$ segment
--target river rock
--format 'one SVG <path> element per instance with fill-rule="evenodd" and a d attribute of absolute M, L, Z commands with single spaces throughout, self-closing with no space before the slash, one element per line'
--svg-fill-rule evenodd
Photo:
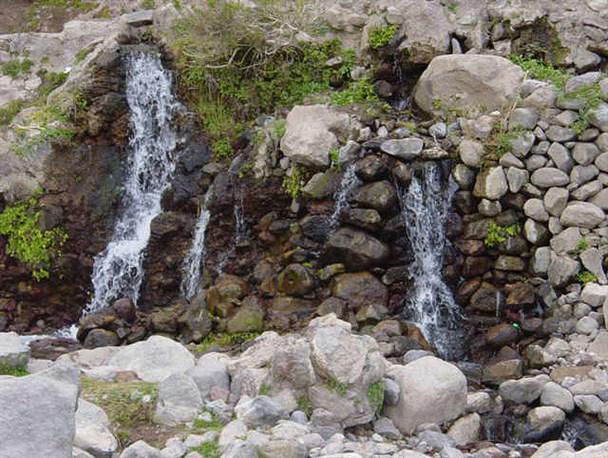
<path fill-rule="evenodd" d="M 124 450 L 120 456 L 120 458 L 164 458 L 161 452 L 157 449 L 148 445 L 144 440 L 139 440 L 129 446 Z"/>
<path fill-rule="evenodd" d="M 281 149 L 284 155 L 296 163 L 309 166 L 328 166 L 330 162 L 329 154 L 330 150 L 339 146 L 338 139 L 346 136 L 349 125 L 349 116 L 325 105 L 311 105 L 309 106 L 296 106 L 291 110 L 286 119 L 285 133 L 280 141 Z"/>
<path fill-rule="evenodd" d="M 431 422 L 440 424 L 458 417 L 465 411 L 467 400 L 466 378 L 458 368 L 435 357 L 427 356 L 414 361 L 404 366 L 393 366 L 390 372 L 390 377 L 400 386 L 400 397 L 397 405 L 385 407 L 386 414 L 403 434 L 411 434 L 419 424 Z"/>
<path fill-rule="evenodd" d="M 30 350 L 28 345 L 23 342 L 16 332 L 11 332 L 5 333 L 3 331 L 0 335 L 0 365 L 11 366 L 9 367 L 27 366 L 30 355 Z"/>
<path fill-rule="evenodd" d="M 277 286 L 279 291 L 288 295 L 301 296 L 305 295 L 312 291 L 316 284 L 315 277 L 311 269 L 300 264 L 290 264 L 277 276 Z"/>
<path fill-rule="evenodd" d="M 542 442 L 553 439 L 558 439 L 561 435 L 565 419 L 565 414 L 560 408 L 549 406 L 543 406 L 532 409 L 528 414 L 527 419 L 527 423 L 530 429 L 527 432 L 524 440 L 528 442 Z"/>
<path fill-rule="evenodd" d="M 235 409 L 238 419 L 242 420 L 248 427 L 267 426 L 273 426 L 280 420 L 290 418 L 287 410 L 278 402 L 268 396 L 262 395 L 252 399 L 246 398 L 241 398 Z"/>
<path fill-rule="evenodd" d="M 608 286 L 604 285 L 599 285 L 596 283 L 591 282 L 586 284 L 581 293 L 581 300 L 586 303 L 596 308 L 603 304 L 608 296 Z"/>
<path fill-rule="evenodd" d="M 456 445 L 465 445 L 471 443 L 478 442 L 481 430 L 481 418 L 479 414 L 474 412 L 464 416 L 455 421 L 446 434 L 455 440 Z"/>
<path fill-rule="evenodd" d="M 580 271 L 580 263 L 566 256 L 560 256 L 554 253 L 552 253 L 548 271 L 547 271 L 549 282 L 556 287 L 562 287 L 569 283 Z"/>
<path fill-rule="evenodd" d="M 473 193 L 474 196 L 482 198 L 486 198 L 491 200 L 495 200 L 499 199 L 507 193 L 508 189 L 508 183 L 503 168 L 499 166 L 497 167 L 492 167 L 482 171 L 478 174 Z"/>
<path fill-rule="evenodd" d="M 382 158 L 375 155 L 369 155 L 358 161 L 355 166 L 355 174 L 362 180 L 368 182 L 382 179 L 388 174 L 388 168 L 387 161 Z"/>
<path fill-rule="evenodd" d="M 552 406 L 557 407 L 567 413 L 574 411 L 574 401 L 570 392 L 555 382 L 549 382 L 544 385 L 541 394 L 540 403 L 544 406 Z"/>
<path fill-rule="evenodd" d="M 203 405 L 201 394 L 195 382 L 190 376 L 183 374 L 173 374 L 163 380 L 159 385 L 158 399 L 154 416 L 155 421 L 162 424 L 173 426 L 193 420 L 198 414 Z"/>
<path fill-rule="evenodd" d="M 426 112 L 437 114 L 452 109 L 470 110 L 475 108 L 488 112 L 507 106 L 518 95 L 519 87 L 524 75 L 520 67 L 501 57 L 488 55 L 464 54 L 466 55 L 447 55 L 435 57 L 421 76 L 414 90 L 414 102 Z"/>
<path fill-rule="evenodd" d="M 549 148 L 547 153 L 548 155 L 559 169 L 566 173 L 570 172 L 574 165 L 572 157 L 568 149 L 560 143 L 554 142 Z"/>
<path fill-rule="evenodd" d="M 509 129 L 514 129 L 519 128 L 527 130 L 530 130 L 534 129 L 539 118 L 539 116 L 536 110 L 529 108 L 515 108 L 509 116 Z"/>
<path fill-rule="evenodd" d="M 419 156 L 422 151 L 424 145 L 422 140 L 418 138 L 406 138 L 402 139 L 393 139 L 384 141 L 380 146 L 381 150 L 386 153 L 397 158 L 408 161 L 414 159 Z"/>
<path fill-rule="evenodd" d="M 184 346 L 168 338 L 160 336 L 152 336 L 145 341 L 139 342 L 122 348 L 110 358 L 107 364 L 123 371 L 134 371 L 140 379 L 150 382 L 160 382 L 172 374 L 181 374 L 194 366 L 194 357 Z"/>
<path fill-rule="evenodd" d="M 344 263 L 348 268 L 363 270 L 370 267 L 382 264 L 388 257 L 390 253 L 388 246 L 374 237 L 362 231 L 350 228 L 341 228 L 333 234 L 330 237 L 324 248 L 324 256 L 327 261 L 331 263 Z"/>
<path fill-rule="evenodd" d="M 509 380 L 500 384 L 499 389 L 499 394 L 504 400 L 520 404 L 529 404 L 538 399 L 541 394 L 543 388 L 550 380 L 548 376 L 544 375 L 533 377 L 526 377 L 519 380 Z"/>
<path fill-rule="evenodd" d="M 90 453 L 97 458 L 111 458 L 118 447 L 118 443 L 110 429 L 110 422 L 105 412 L 99 407 L 83 399 L 79 399 L 77 410 L 75 416 L 75 432 L 74 445 Z"/>
<path fill-rule="evenodd" d="M 588 202 L 571 202 L 566 207 L 562 213 L 560 219 L 560 223 L 564 226 L 577 226 L 592 229 L 604 220 L 605 215 L 602 209 L 595 205 Z"/>
<path fill-rule="evenodd" d="M 478 168 L 480 165 L 482 157 L 485 155 L 485 150 L 483 145 L 479 142 L 473 140 L 465 139 L 460 143 L 458 149 L 460 158 L 463 163 L 469 167 Z"/>
<path fill-rule="evenodd" d="M 548 213 L 551 215 L 559 217 L 567 205 L 569 194 L 568 190 L 564 188 L 556 187 L 550 187 L 543 198 L 543 202 Z"/>
<path fill-rule="evenodd" d="M 542 200 L 533 198 L 527 200 L 523 208 L 524 213 L 527 217 L 531 218 L 536 221 L 543 222 L 547 222 L 549 219 L 549 215 L 546 210 Z"/>
<path fill-rule="evenodd" d="M 547 188 L 557 186 L 564 186 L 568 184 L 570 180 L 567 174 L 561 170 L 556 168 L 544 167 L 536 170 L 532 173 L 531 180 L 532 184 L 541 188 Z"/>
<path fill-rule="evenodd" d="M 513 167 L 509 167 L 506 174 L 509 186 L 510 192 L 515 193 L 519 192 L 524 185 L 528 182 L 529 178 L 529 174 L 527 170 L 523 170 L 519 168 Z"/>
<path fill-rule="evenodd" d="M 588 114 L 588 118 L 590 123 L 599 129 L 603 132 L 608 132 L 608 103 L 602 103 L 597 107 L 590 110 Z"/>
<path fill-rule="evenodd" d="M 41 456 L 41 450 L 45 458 L 62 458 L 71 457 L 73 440 L 75 435 L 75 414 L 77 406 L 79 386 L 78 371 L 73 367 L 58 363 L 58 365 L 33 375 L 15 378 L 0 378 L 0 432 L 1 456 L 9 458 Z"/>
<path fill-rule="evenodd" d="M 208 397 L 212 388 L 217 387 L 225 390 L 229 390 L 229 376 L 227 370 L 228 359 L 225 355 L 218 353 L 207 353 L 198 359 L 195 366 L 189 369 L 185 374 L 191 377 L 197 386 L 201 396 L 204 399 Z"/>

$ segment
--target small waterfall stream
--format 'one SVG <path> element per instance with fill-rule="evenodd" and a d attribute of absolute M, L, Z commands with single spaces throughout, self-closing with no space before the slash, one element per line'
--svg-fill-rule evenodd
<path fill-rule="evenodd" d="M 206 229 L 210 219 L 210 212 L 208 207 L 213 195 L 213 186 L 210 186 L 203 199 L 201 205 L 200 212 L 193 239 L 192 245 L 182 264 L 182 279 L 180 288 L 183 296 L 188 300 L 195 296 L 199 289 L 202 265 L 205 259 L 205 237 Z"/>
<path fill-rule="evenodd" d="M 356 175 L 355 170 L 355 162 L 351 162 L 345 170 L 341 179 L 340 185 L 334 194 L 334 209 L 329 218 L 329 234 L 333 233 L 338 227 L 340 223 L 339 219 L 342 212 L 348 205 L 348 200 L 354 190 L 360 185 L 360 181 Z"/>
<path fill-rule="evenodd" d="M 143 264 L 144 252 L 150 237 L 150 223 L 161 211 L 161 195 L 168 186 L 175 167 L 176 158 L 174 152 L 179 138 L 171 123 L 176 111 L 180 106 L 172 94 L 172 83 L 170 73 L 163 68 L 159 54 L 139 51 L 129 54 L 126 59 L 126 94 L 131 113 L 130 122 L 132 132 L 130 140 L 130 152 L 122 201 L 122 210 L 118 217 L 110 241 L 105 249 L 96 256 L 92 276 L 94 295 L 92 300 L 85 309 L 85 313 L 94 312 L 108 305 L 111 301 L 120 297 L 129 297 L 136 304 L 143 277 Z"/>
<path fill-rule="evenodd" d="M 458 186 L 451 179 L 446 187 L 442 181 L 440 168 L 435 162 L 426 162 L 420 172 L 422 176 L 413 178 L 409 188 L 399 193 L 402 213 L 415 260 L 410 269 L 410 277 L 413 285 L 406 298 L 407 307 L 412 319 L 418 326 L 425 337 L 436 349 L 440 356 L 447 358 L 452 357 L 457 346 L 458 334 L 456 330 L 460 314 L 458 305 L 454 301 L 451 291 L 442 279 L 443 254 L 447 239 L 445 233 L 445 225 L 452 198 Z"/>

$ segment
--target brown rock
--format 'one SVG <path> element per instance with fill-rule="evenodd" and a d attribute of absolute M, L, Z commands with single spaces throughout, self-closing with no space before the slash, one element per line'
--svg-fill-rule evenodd
<path fill-rule="evenodd" d="M 466 239 L 484 240 L 487 234 L 487 230 L 491 221 L 487 219 L 483 219 L 465 223 L 464 227 L 463 238 Z"/>
<path fill-rule="evenodd" d="M 492 265 L 492 259 L 488 257 L 484 256 L 475 257 L 469 256 L 465 258 L 464 265 L 464 274 L 467 278 L 480 276 L 487 272 L 491 269 Z"/>
<path fill-rule="evenodd" d="M 500 255 L 494 264 L 494 268 L 498 270 L 506 271 L 523 272 L 526 268 L 526 262 L 522 258 L 514 256 Z"/>
<path fill-rule="evenodd" d="M 113 332 L 105 329 L 92 329 L 87 335 L 84 341 L 84 348 L 91 349 L 101 347 L 112 346 L 116 346 L 120 344 L 120 340 L 117 335 Z"/>
<path fill-rule="evenodd" d="M 517 305 L 533 305 L 535 302 L 535 288 L 532 284 L 526 283 L 518 283 L 510 287 L 513 289 L 507 294 L 506 304 L 510 306 Z"/>
<path fill-rule="evenodd" d="M 476 292 L 472 296 L 470 302 L 470 307 L 476 310 L 479 310 L 487 312 L 495 312 L 502 307 L 504 300 L 502 293 L 500 293 L 498 289 L 491 284 L 484 282 Z"/>
<path fill-rule="evenodd" d="M 508 380 L 521 378 L 523 374 L 523 364 L 521 359 L 512 359 L 503 361 L 492 364 L 486 365 L 483 370 L 483 382 L 494 385 L 498 385 L 504 381 Z"/>
<path fill-rule="evenodd" d="M 388 299 L 388 293 L 387 289 L 378 279 L 368 272 L 362 272 L 358 273 L 350 273 L 339 275 L 332 280 L 331 288 L 332 296 L 342 299 L 346 303 L 348 308 L 356 311 L 365 306 L 370 305 L 377 305 L 382 308 L 386 307 Z"/>
<path fill-rule="evenodd" d="M 519 334 L 516 328 L 511 325 L 507 324 L 501 324 L 494 326 L 486 331 L 485 336 L 487 343 L 491 346 L 496 348 L 505 346 L 515 342 L 519 339 Z"/>
<path fill-rule="evenodd" d="M 279 291 L 289 295 L 302 296 L 307 294 L 313 290 L 316 284 L 315 277 L 311 269 L 300 264 L 289 264 L 279 275 L 277 281 L 277 286 Z"/>
<path fill-rule="evenodd" d="M 454 244 L 458 250 L 465 255 L 470 256 L 478 256 L 482 255 L 485 251 L 485 246 L 482 240 L 459 240 Z"/>
<path fill-rule="evenodd" d="M 476 277 L 465 281 L 459 286 L 456 295 L 457 298 L 460 303 L 466 303 L 470 298 L 481 285 L 482 281 L 480 278 Z"/>
<path fill-rule="evenodd" d="M 113 303 L 112 307 L 117 317 L 122 320 L 128 323 L 132 323 L 135 319 L 136 315 L 136 308 L 131 299 L 127 298 L 121 298 Z"/>

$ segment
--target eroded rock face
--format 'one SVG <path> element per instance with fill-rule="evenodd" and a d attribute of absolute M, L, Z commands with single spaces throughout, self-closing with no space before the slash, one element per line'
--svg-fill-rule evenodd
<path fill-rule="evenodd" d="M 524 75 L 520 67 L 501 57 L 485 55 L 468 55 L 457 55 L 441 56 L 434 58 L 420 78 L 414 90 L 414 99 L 417 105 L 426 112 L 438 114 L 447 109 L 456 109 L 490 111 L 505 107 L 518 95 L 519 87 Z"/>
<path fill-rule="evenodd" d="M 417 426 L 423 423 L 444 423 L 461 415 L 465 410 L 467 402 L 467 385 L 465 376 L 459 369 L 450 364 L 431 356 L 427 356 L 401 367 L 397 366 L 390 371 L 389 375 L 399 386 L 401 390 L 399 402 L 396 406 L 386 407 L 386 414 L 403 434 L 411 434 Z"/>

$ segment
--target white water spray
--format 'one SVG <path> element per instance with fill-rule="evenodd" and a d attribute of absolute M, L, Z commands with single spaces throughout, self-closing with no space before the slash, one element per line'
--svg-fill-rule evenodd
<path fill-rule="evenodd" d="M 339 219 L 343 210 L 347 208 L 349 199 L 354 189 L 355 189 L 360 185 L 360 181 L 355 173 L 356 166 L 354 161 L 345 170 L 341 179 L 340 186 L 334 194 L 334 209 L 329 218 L 329 223 L 330 233 L 335 231 L 339 225 Z"/>
<path fill-rule="evenodd" d="M 458 333 L 452 331 L 456 328 L 460 314 L 458 305 L 454 301 L 451 291 L 442 279 L 443 253 L 447 240 L 445 234 L 445 225 L 452 198 L 458 186 L 451 179 L 446 187 L 442 182 L 439 167 L 435 162 L 424 163 L 423 180 L 413 178 L 409 188 L 400 194 L 402 214 L 414 256 L 414 262 L 410 269 L 410 277 L 412 281 L 412 287 L 408 293 L 406 300 L 413 319 L 429 343 L 435 347 L 440 356 L 449 357 L 453 354 Z"/>
<path fill-rule="evenodd" d="M 187 299 L 194 297 L 199 290 L 201 273 L 201 267 L 204 262 L 206 252 L 205 249 L 205 236 L 206 230 L 210 217 L 209 204 L 213 196 L 213 186 L 210 186 L 203 199 L 198 220 L 196 227 L 192 245 L 188 253 L 183 262 L 181 270 L 182 274 L 181 291 L 183 296 Z"/>
<path fill-rule="evenodd" d="M 91 303 L 87 305 L 85 313 L 94 312 L 108 305 L 112 300 L 126 296 L 136 303 L 143 278 L 143 264 L 144 252 L 150 237 L 150 223 L 162 211 L 160 202 L 163 191 L 168 188 L 175 165 L 175 149 L 179 137 L 171 124 L 176 111 L 180 106 L 172 94 L 170 74 L 163 68 L 158 54 L 143 52 L 134 52 L 127 56 L 126 94 L 131 113 L 130 122 L 132 132 L 130 140 L 130 153 L 121 211 L 116 222 L 110 241 L 105 250 L 96 256 L 92 278 L 94 293 Z"/>

